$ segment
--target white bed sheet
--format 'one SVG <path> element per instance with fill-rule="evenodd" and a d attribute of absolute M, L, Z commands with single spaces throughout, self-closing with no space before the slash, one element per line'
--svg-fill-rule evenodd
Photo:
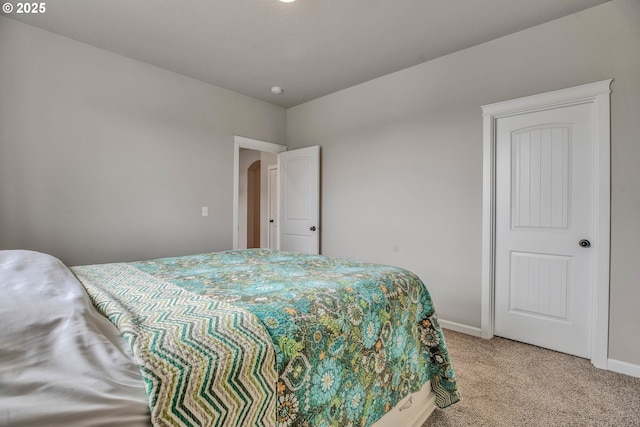
<path fill-rule="evenodd" d="M 13 250 L 0 252 L 0 426 L 17 426 L 149 426 L 148 397 L 138 368 L 126 342 L 114 325 L 96 311 L 80 283 L 62 262 L 52 256 L 32 251 Z"/>

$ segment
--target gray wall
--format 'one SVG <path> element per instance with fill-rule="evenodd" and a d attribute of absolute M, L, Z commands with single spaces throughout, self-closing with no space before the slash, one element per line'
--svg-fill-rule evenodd
<path fill-rule="evenodd" d="M 323 253 L 399 265 L 411 269 L 422 277 L 433 294 L 440 318 L 474 327 L 480 327 L 481 295 L 482 167 L 482 130 L 481 105 L 612 78 L 612 202 L 610 358 L 640 365 L 640 345 L 637 328 L 640 323 L 640 142 L 640 3 L 636 0 L 619 0 L 389 75 L 287 110 L 287 138 L 290 148 L 319 144 L 323 149 L 322 236 Z"/>
<path fill-rule="evenodd" d="M 232 248 L 233 134 L 284 143 L 286 116 L 284 109 L 104 51 L 0 16 L 0 248 L 27 248 L 51 253 L 70 265 L 89 263 L 131 260 Z M 209 217 L 201 217 L 201 206 L 209 206 Z"/>

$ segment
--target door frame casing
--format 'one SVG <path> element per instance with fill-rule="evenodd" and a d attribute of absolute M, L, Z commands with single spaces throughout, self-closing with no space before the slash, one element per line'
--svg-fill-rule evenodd
<path fill-rule="evenodd" d="M 592 287 L 593 303 L 591 332 L 592 336 L 591 363 L 598 368 L 607 369 L 609 322 L 610 217 L 610 87 L 612 79 L 589 84 L 482 106 L 483 116 L 483 206 L 481 336 L 487 339 L 494 337 L 495 290 L 496 196 L 496 128 L 497 120 L 505 117 L 568 106 L 593 103 L 595 131 L 594 140 L 595 150 L 594 154 L 595 164 L 593 192 L 595 210 L 594 215 L 594 259 L 593 274 L 594 282 Z"/>
<path fill-rule="evenodd" d="M 234 167 L 233 190 L 233 231 L 232 244 L 234 250 L 239 248 L 239 224 L 238 220 L 239 206 L 239 167 L 240 149 L 242 148 L 277 154 L 288 150 L 287 146 L 250 138 L 234 135 Z"/>

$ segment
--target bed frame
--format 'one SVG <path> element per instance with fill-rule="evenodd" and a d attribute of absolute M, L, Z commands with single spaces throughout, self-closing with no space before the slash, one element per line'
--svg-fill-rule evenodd
<path fill-rule="evenodd" d="M 374 423 L 372 427 L 420 427 L 427 419 L 436 407 L 435 402 L 435 395 L 431 389 L 430 381 L 424 385 L 420 391 L 411 394 L 402 400 L 390 411 L 381 419 Z"/>

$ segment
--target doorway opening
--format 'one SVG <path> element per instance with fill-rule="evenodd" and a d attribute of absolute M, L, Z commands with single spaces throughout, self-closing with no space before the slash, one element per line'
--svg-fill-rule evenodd
<path fill-rule="evenodd" d="M 239 154 L 238 191 L 238 211 L 237 215 L 238 227 L 238 249 L 253 248 L 276 248 L 270 246 L 268 232 L 270 221 L 276 219 L 270 215 L 269 206 L 269 199 L 272 195 L 269 191 L 269 169 L 277 165 L 277 154 L 248 149 L 240 149 Z"/>
<path fill-rule="evenodd" d="M 277 154 L 287 150 L 286 146 L 238 136 L 234 136 L 234 181 L 233 204 L 233 249 L 244 249 L 250 247 L 276 249 L 276 240 L 269 238 L 270 225 L 277 223 L 276 219 L 270 216 L 269 197 L 276 197 L 275 192 L 269 192 L 269 170 L 277 166 Z M 252 200 L 252 214 L 248 214 L 248 185 L 251 180 L 254 196 Z M 254 165 L 252 173 L 253 179 L 249 179 L 249 168 L 259 161 L 259 173 Z M 270 203 L 276 207 L 278 201 Z M 248 225 L 250 216 L 252 225 Z M 270 220 L 274 220 L 272 224 Z"/>
<path fill-rule="evenodd" d="M 245 209 L 240 208 L 243 197 L 241 191 L 241 173 L 245 169 L 240 167 L 241 153 L 256 151 L 253 155 L 259 156 L 261 163 L 261 195 L 265 195 L 260 202 L 260 247 L 278 249 L 288 251 L 319 254 L 320 248 L 320 146 L 314 146 L 288 151 L 286 146 L 238 136 L 234 136 L 233 239 L 233 249 L 243 249 L 246 245 L 245 227 L 246 221 L 242 216 Z M 276 200 L 269 205 L 268 196 L 274 196 Z M 268 215 L 276 209 L 276 218 Z M 246 162 L 247 167 L 259 158 Z M 276 167 L 269 167 L 271 161 Z"/>

